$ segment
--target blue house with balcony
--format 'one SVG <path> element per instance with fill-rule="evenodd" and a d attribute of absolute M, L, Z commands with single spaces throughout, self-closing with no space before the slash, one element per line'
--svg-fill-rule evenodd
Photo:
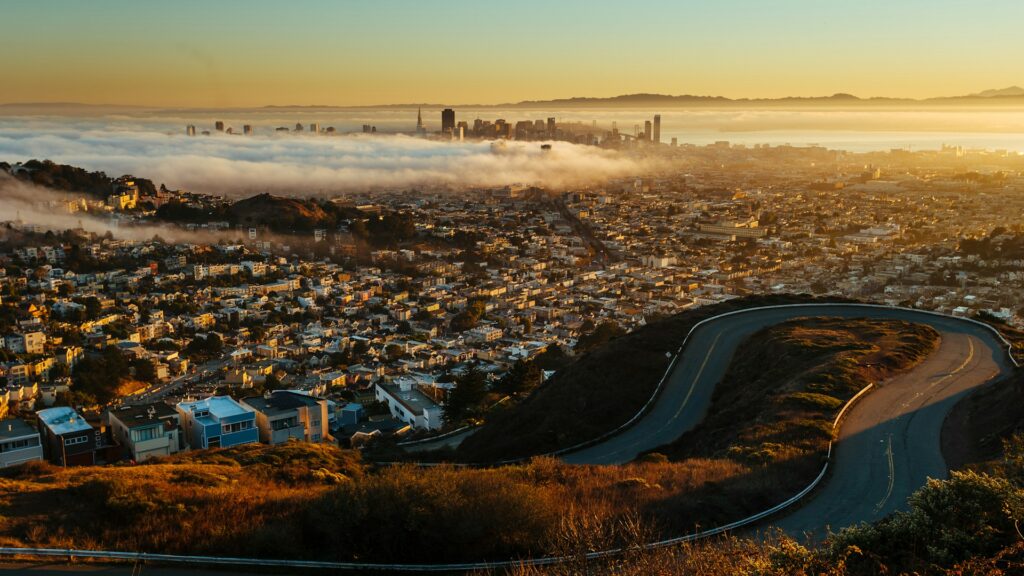
<path fill-rule="evenodd" d="M 256 424 L 256 415 L 253 410 L 237 402 L 229 396 L 214 396 L 202 400 L 181 402 L 176 405 L 185 439 L 191 449 L 199 449 L 235 446 L 259 441 L 259 434 Z"/>

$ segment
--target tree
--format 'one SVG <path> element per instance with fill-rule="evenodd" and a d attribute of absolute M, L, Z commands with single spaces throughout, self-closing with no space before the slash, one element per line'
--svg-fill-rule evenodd
<path fill-rule="evenodd" d="M 551 344 L 543 352 L 534 358 L 533 363 L 539 368 L 543 370 L 559 370 L 571 363 L 571 359 L 560 346 L 556 344 Z"/>
<path fill-rule="evenodd" d="M 475 410 L 483 400 L 486 395 L 486 382 L 483 373 L 475 367 L 471 367 L 466 373 L 456 379 L 454 389 L 450 392 L 445 409 L 445 420 L 449 423 L 458 422 Z"/>
<path fill-rule="evenodd" d="M 218 357 L 223 351 L 223 342 L 218 334 L 212 332 L 202 336 L 197 336 L 191 340 L 184 350 L 188 355 L 194 355 L 202 357 Z"/>
<path fill-rule="evenodd" d="M 604 344 L 617 337 L 624 335 L 626 331 L 614 321 L 604 321 L 595 328 L 589 333 L 582 336 L 578 339 L 576 347 L 577 351 L 584 352 Z"/>
<path fill-rule="evenodd" d="M 502 378 L 498 384 L 498 389 L 505 393 L 516 394 L 530 391 L 540 385 L 543 377 L 543 372 L 533 361 L 524 361 L 520 359 L 516 361 L 512 367 Z"/>
<path fill-rule="evenodd" d="M 453 331 L 460 332 L 473 328 L 484 316 L 486 309 L 486 299 L 480 298 L 473 298 L 468 301 L 466 309 L 455 316 L 452 320 L 450 326 Z"/>
<path fill-rule="evenodd" d="M 129 375 L 129 366 L 126 359 L 116 347 L 107 347 L 97 356 L 87 356 L 77 364 L 73 373 L 74 391 L 80 393 L 80 397 L 91 399 L 97 403 L 106 403 L 113 399 L 122 380 Z"/>
<path fill-rule="evenodd" d="M 405 350 L 402 346 L 395 344 L 388 344 L 385 348 L 385 353 L 389 362 L 394 362 L 401 358 L 405 354 Z"/>
<path fill-rule="evenodd" d="M 157 380 L 157 373 L 154 363 L 148 359 L 139 359 L 132 364 L 135 370 L 135 378 L 140 381 L 152 383 Z"/>
<path fill-rule="evenodd" d="M 352 347 L 352 355 L 357 357 L 361 356 L 365 354 L 369 351 L 369 347 L 368 343 L 364 340 L 357 340 Z"/>

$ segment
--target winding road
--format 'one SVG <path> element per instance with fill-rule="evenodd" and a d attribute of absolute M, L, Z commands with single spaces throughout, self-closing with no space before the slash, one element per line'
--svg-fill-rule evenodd
<path fill-rule="evenodd" d="M 563 455 L 564 461 L 577 464 L 623 464 L 642 453 L 671 442 L 700 423 L 708 410 L 715 386 L 725 374 L 740 343 L 760 329 L 800 317 L 837 317 L 905 320 L 931 326 L 941 334 L 940 347 L 912 370 L 881 384 L 852 408 L 843 422 L 830 464 L 830 477 L 798 510 L 770 522 L 794 536 L 819 535 L 828 527 L 836 529 L 864 521 L 872 521 L 906 506 L 908 496 L 931 478 L 944 478 L 947 472 L 940 448 L 940 432 L 945 417 L 954 404 L 975 388 L 1010 374 L 1013 370 L 1005 346 L 991 330 L 968 320 L 913 310 L 865 305 L 826 305 L 815 304 L 751 309 L 712 318 L 693 331 L 651 409 L 633 426 L 599 444 Z"/>
<path fill-rule="evenodd" d="M 666 445 L 701 423 L 710 405 L 714 389 L 734 360 L 735 351 L 749 336 L 766 327 L 802 317 L 837 317 L 905 320 L 931 326 L 942 335 L 939 348 L 911 371 L 879 384 L 847 413 L 832 453 L 829 478 L 797 510 L 770 522 L 794 536 L 821 536 L 827 528 L 837 529 L 864 521 L 873 521 L 907 505 L 907 497 L 931 478 L 946 478 L 947 471 L 940 447 L 940 431 L 946 415 L 959 400 L 978 387 L 1010 374 L 1014 370 L 1003 342 L 989 328 L 969 320 L 917 310 L 860 304 L 806 304 L 747 309 L 714 317 L 693 329 L 652 406 L 640 419 L 616 435 L 594 445 L 560 455 L 566 463 L 586 465 L 614 465 L 628 463 L 642 453 Z M 443 440 L 449 447 L 472 432 Z M 434 448 L 427 443 L 416 449 Z"/>

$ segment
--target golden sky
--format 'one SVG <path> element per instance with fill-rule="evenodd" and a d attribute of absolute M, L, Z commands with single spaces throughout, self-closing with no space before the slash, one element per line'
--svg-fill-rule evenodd
<path fill-rule="evenodd" d="M 763 0 L 584 2 L 578 0 L 497 2 L 458 0 L 439 2 L 401 0 L 264 2 L 136 2 L 100 0 L 88 2 L 14 2 L 4 6 L 0 23 L 0 53 L 5 55 L 0 85 L 0 102 L 64 102 L 201 107 L 284 105 L 361 105 L 420 102 L 467 104 L 646 92 L 754 97 L 808 96 L 847 92 L 863 96 L 927 97 L 965 94 L 1024 82 L 1018 77 L 1024 4 L 1018 0 L 987 1 Z"/>

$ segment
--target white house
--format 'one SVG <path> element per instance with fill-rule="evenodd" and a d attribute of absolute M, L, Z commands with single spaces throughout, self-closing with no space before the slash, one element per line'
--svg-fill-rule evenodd
<path fill-rule="evenodd" d="M 412 384 L 411 380 L 404 380 L 395 384 L 375 383 L 375 396 L 378 401 L 386 404 L 392 416 L 396 419 L 419 429 L 436 430 L 441 428 L 443 424 L 444 408 Z"/>

